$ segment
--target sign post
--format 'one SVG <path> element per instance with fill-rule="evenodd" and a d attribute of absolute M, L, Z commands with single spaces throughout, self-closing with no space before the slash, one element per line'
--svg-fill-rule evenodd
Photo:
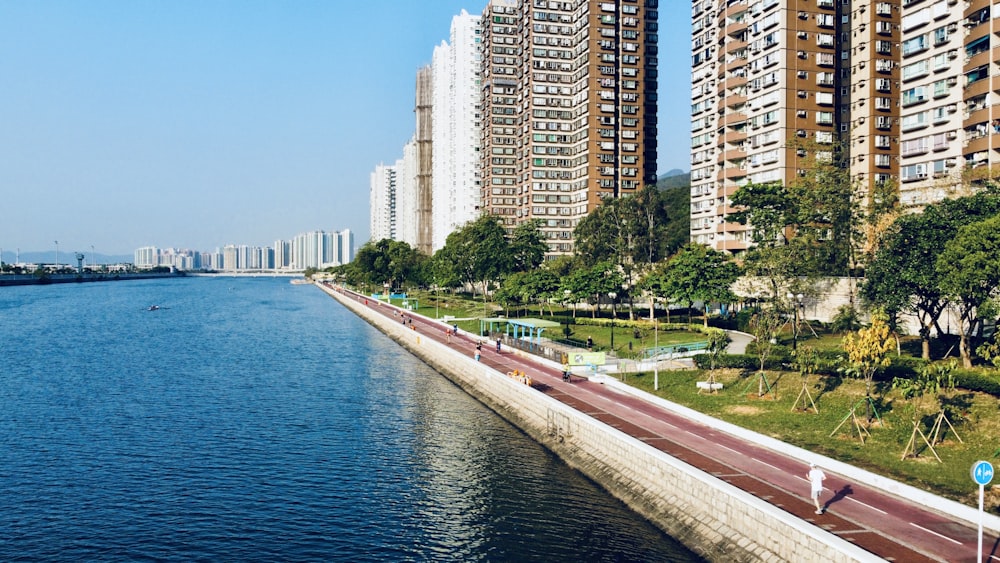
<path fill-rule="evenodd" d="M 983 522 L 984 500 L 984 486 L 990 483 L 994 474 L 994 468 L 988 461 L 976 461 L 971 468 L 971 476 L 974 482 L 979 485 L 979 513 L 977 551 L 977 562 L 982 562 L 983 542 Z"/>

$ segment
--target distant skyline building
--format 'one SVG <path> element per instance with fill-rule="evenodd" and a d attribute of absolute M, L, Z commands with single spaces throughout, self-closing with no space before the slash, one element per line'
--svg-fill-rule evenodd
<path fill-rule="evenodd" d="M 433 102 L 432 113 L 433 130 L 432 223 L 432 252 L 442 248 L 448 235 L 463 225 L 478 218 L 481 204 L 479 136 L 481 43 L 480 15 L 471 15 L 464 10 L 452 18 L 449 42 L 443 42 L 434 49 L 432 63 Z"/>
<path fill-rule="evenodd" d="M 162 249 L 153 246 L 143 247 L 134 251 L 134 264 L 137 268 L 146 269 L 162 266 L 170 267 L 180 270 L 257 271 L 301 271 L 308 268 L 323 269 L 348 263 L 353 260 L 355 252 L 355 236 L 350 229 L 335 232 L 315 231 L 297 235 L 289 241 L 276 240 L 273 247 L 229 244 L 212 252 L 206 252 L 190 250 Z"/>

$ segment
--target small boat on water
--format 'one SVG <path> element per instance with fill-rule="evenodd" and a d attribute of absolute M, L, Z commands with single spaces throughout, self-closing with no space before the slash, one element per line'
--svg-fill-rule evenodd
<path fill-rule="evenodd" d="M 149 312 L 150 311 L 155 311 L 160 309 L 160 306 L 156 305 L 152 305 L 148 307 Z"/>
<path fill-rule="evenodd" d="M 289 282 L 293 285 L 301 285 L 312 284 L 311 280 L 306 279 L 302 278 L 294 278 Z"/>

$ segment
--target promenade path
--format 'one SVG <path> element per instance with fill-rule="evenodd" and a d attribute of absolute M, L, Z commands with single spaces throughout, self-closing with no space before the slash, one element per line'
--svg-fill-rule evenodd
<path fill-rule="evenodd" d="M 698 422 L 635 394 L 622 392 L 611 386 L 577 377 L 565 383 L 558 365 L 505 349 L 498 354 L 494 343 L 483 342 L 481 362 L 501 372 L 522 371 L 531 375 L 533 388 L 753 495 L 830 533 L 835 534 L 885 560 L 912 563 L 931 561 L 970 563 L 977 561 L 977 529 L 974 525 L 826 469 L 825 514 L 817 515 L 809 497 L 806 461 L 765 447 Z M 472 355 L 479 337 L 462 333 L 448 338 L 445 324 L 354 294 L 357 299 L 397 322 L 404 316 L 419 333 L 464 354 Z M 983 539 L 984 561 L 1000 561 L 1000 537 L 987 533 Z"/>

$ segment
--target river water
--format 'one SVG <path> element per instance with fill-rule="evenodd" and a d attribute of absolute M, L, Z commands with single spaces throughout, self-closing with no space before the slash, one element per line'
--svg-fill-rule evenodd
<path fill-rule="evenodd" d="M 0 560 L 82 561 L 693 561 L 697 558 L 475 400 L 315 288 L 291 285 L 282 278 L 190 278 L 177 279 L 0 288 Z"/>

